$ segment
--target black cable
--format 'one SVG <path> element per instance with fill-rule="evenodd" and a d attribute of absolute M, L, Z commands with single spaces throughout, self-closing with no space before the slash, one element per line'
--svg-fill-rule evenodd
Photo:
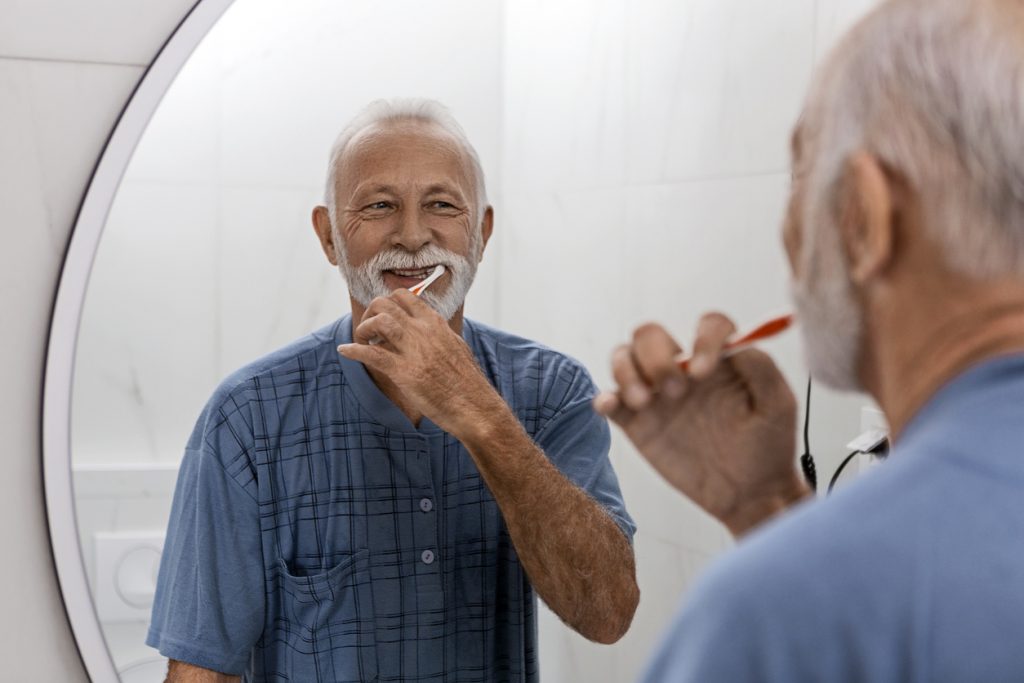
<path fill-rule="evenodd" d="M 799 460 L 805 478 L 812 490 L 817 491 L 817 478 L 816 467 L 814 459 L 810 452 L 809 431 L 809 423 L 812 379 L 809 374 L 807 384 L 807 388 L 805 406 L 805 415 L 803 433 L 804 451 Z"/>
<path fill-rule="evenodd" d="M 837 469 L 832 477 L 828 486 L 827 493 L 831 493 L 841 473 L 848 463 L 856 456 L 863 452 L 858 450 L 852 452 L 846 456 Z"/>

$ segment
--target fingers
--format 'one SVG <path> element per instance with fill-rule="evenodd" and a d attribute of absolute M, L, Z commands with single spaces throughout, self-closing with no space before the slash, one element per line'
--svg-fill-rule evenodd
<path fill-rule="evenodd" d="M 755 410 L 762 413 L 771 413 L 779 411 L 796 413 L 796 400 L 784 377 L 772 359 L 762 351 L 755 349 L 747 349 L 730 357 L 730 364 L 738 375 L 742 378 L 753 401 Z"/>
<path fill-rule="evenodd" d="M 593 400 L 593 406 L 596 412 L 601 415 L 607 417 L 611 417 L 621 406 L 621 401 L 615 392 L 607 391 L 603 391 L 596 396 Z"/>
<path fill-rule="evenodd" d="M 690 374 L 696 379 L 704 379 L 712 375 L 721 358 L 723 350 L 729 339 L 736 331 L 736 327 L 730 319 L 721 313 L 713 312 L 703 316 L 699 322 L 694 345 L 693 357 L 689 366 Z"/>
<path fill-rule="evenodd" d="M 362 321 L 353 332 L 353 341 L 362 344 L 370 344 L 372 339 L 378 338 L 395 345 L 404 337 L 405 326 L 394 318 L 393 314 L 386 312 L 382 312 L 370 317 L 364 317 Z"/>
<path fill-rule="evenodd" d="M 651 400 L 651 392 L 641 375 L 634 362 L 633 354 L 629 345 L 620 345 L 612 354 L 612 376 L 619 387 L 619 395 L 626 406 L 633 410 L 639 410 L 646 406 Z"/>
<path fill-rule="evenodd" d="M 407 313 L 414 316 L 435 313 L 434 309 L 421 298 L 404 288 L 393 291 L 389 298 L 401 307 Z"/>
<path fill-rule="evenodd" d="M 663 391 L 672 399 L 682 398 L 686 390 L 686 377 L 676 360 L 682 349 L 662 326 L 651 322 L 640 327 L 635 331 L 631 352 L 633 360 L 640 375 L 655 392 Z"/>

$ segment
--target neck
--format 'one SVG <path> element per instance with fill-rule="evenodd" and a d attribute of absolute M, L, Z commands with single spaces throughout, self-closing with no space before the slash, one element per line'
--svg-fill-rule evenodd
<path fill-rule="evenodd" d="M 889 300 L 869 308 L 867 319 L 878 323 L 865 329 L 865 356 L 862 361 L 864 387 L 875 397 L 887 417 L 893 438 L 898 438 L 914 415 L 946 384 L 978 363 L 1001 356 L 1024 351 L 1024 282 L 1006 281 L 981 283 L 954 276 L 942 286 L 899 301 Z"/>
<path fill-rule="evenodd" d="M 397 385 L 385 375 L 367 366 L 364 366 L 371 379 L 384 395 L 402 411 L 414 425 L 418 426 L 422 418 L 422 414 L 412 408 Z M 366 316 L 366 308 L 357 301 L 350 298 L 352 317 L 352 327 L 353 333 Z M 448 322 L 450 328 L 461 337 L 463 325 L 463 315 L 464 307 L 460 307 L 453 317 Z"/>

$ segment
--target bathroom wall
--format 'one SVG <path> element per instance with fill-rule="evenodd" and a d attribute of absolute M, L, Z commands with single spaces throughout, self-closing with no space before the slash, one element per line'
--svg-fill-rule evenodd
<path fill-rule="evenodd" d="M 480 36 L 451 33 L 451 64 L 472 72 L 473 98 L 433 82 L 422 91 L 450 101 L 484 156 L 500 222 L 469 312 L 578 356 L 607 384 L 607 353 L 638 321 L 663 319 L 685 339 L 702 309 L 719 306 L 746 323 L 786 306 L 784 266 L 776 235 L 788 182 L 785 141 L 813 66 L 842 29 L 872 3 L 865 0 L 743 0 L 515 2 L 501 4 L 464 2 L 458 7 L 494 30 Z M 106 250 L 120 250 L 121 263 L 172 285 L 170 292 L 206 307 L 131 299 L 132 292 L 118 291 L 126 308 L 83 336 L 83 351 L 115 375 L 92 385 L 119 415 L 130 417 L 157 381 L 176 383 L 165 375 L 117 375 L 126 366 L 157 367 L 161 359 L 102 337 L 112 319 L 126 319 L 157 334 L 174 334 L 195 363 L 174 413 L 123 421 L 146 429 L 125 431 L 112 449 L 85 437 L 80 457 L 95 469 L 139 459 L 155 463 L 174 462 L 174 425 L 187 424 L 218 376 L 329 315 L 343 290 L 322 265 L 306 223 L 308 206 L 317 195 L 327 139 L 303 149 L 271 175 L 253 175 L 263 150 L 279 156 L 289 139 L 281 130 L 329 130 L 369 96 L 411 87 L 409 82 L 374 82 L 366 60 L 353 59 L 353 90 L 309 79 L 232 77 L 274 49 L 255 42 L 208 52 L 224 80 L 195 83 L 198 90 L 220 87 L 243 106 L 247 126 L 216 125 L 234 111 L 194 109 L 184 96 L 156 116 L 171 137 L 139 151 L 137 172 L 128 179 L 134 198 L 115 205 L 111 221 L 159 229 L 151 238 L 104 248 L 93 285 L 96 292 L 118 288 L 101 275 Z M 47 547 L 39 465 L 39 401 L 49 310 L 74 213 L 97 153 L 144 66 L 190 4 L 181 0 L 143 3 L 0 0 L 0 213 L 5 246 L 0 252 L 0 320 L 4 321 L 0 406 L 9 465 L 0 487 L 4 539 L 20 556 L 0 569 L 0 597 L 12 618 L 0 629 L 5 665 L 0 680 L 84 680 L 65 621 Z M 609 648 L 590 645 L 545 615 L 542 662 L 547 681 L 633 679 L 691 577 L 729 543 L 720 529 L 671 492 L 620 439 L 613 453 L 625 493 L 641 528 L 636 547 L 644 599 L 633 630 L 622 643 Z M 857 430 L 862 399 L 816 394 L 812 436 L 822 472 L 830 471 L 846 440 Z M 270 245 L 297 278 L 276 279 L 248 269 L 262 245 Z M 802 381 L 794 337 L 773 346 L 795 385 Z M 313 93 L 300 121 L 278 116 L 287 98 Z M 319 294 L 303 307 L 274 306 L 314 290 Z M 469 41 L 466 54 L 492 55 L 478 64 L 465 65 L 458 49 Z M 187 335 L 188 326 L 215 331 L 215 343 Z M 272 321 L 251 312 L 264 308 L 275 312 Z M 372 3 L 352 3 L 353 11 L 368 12 Z M 320 34 L 309 49 L 332 43 Z M 216 138 L 196 138 L 199 130 L 215 131 Z M 136 522 L 150 513 L 120 513 Z"/>
<path fill-rule="evenodd" d="M 160 45 L 191 5 L 191 0 L 138 1 L 134 0 L 38 0 L 30 3 L 17 0 L 0 0 L 0 230 L 4 244 L 0 251 L 0 349 L 0 432 L 3 436 L 5 469 L 0 485 L 0 534 L 9 559 L 0 566 L 0 599 L 5 617 L 0 627 L 0 681 L 86 681 L 64 614 L 50 554 L 42 491 L 40 439 L 41 382 L 51 306 L 74 215 L 97 156 L 126 99 Z"/>
<path fill-rule="evenodd" d="M 833 0 L 685 0 L 566 0 L 519 0 L 505 4 L 504 139 L 502 162 L 502 275 L 497 292 L 501 324 L 579 356 L 603 386 L 610 382 L 609 351 L 637 325 L 650 319 L 665 322 L 686 345 L 702 312 L 715 309 L 731 313 L 742 327 L 752 325 L 771 313 L 788 310 L 787 273 L 779 232 L 789 185 L 789 137 L 813 69 L 842 30 L 874 3 Z M 546 614 L 541 668 L 552 681 L 629 681 L 637 676 L 692 578 L 731 543 L 722 529 L 666 485 L 617 433 L 612 452 L 626 500 L 639 525 L 636 550 L 642 598 L 632 630 L 612 648 L 589 644 Z M 811 438 L 821 477 L 828 477 L 844 453 L 844 444 L 858 433 L 864 397 L 838 396 L 819 387 L 814 389 Z M 806 380 L 796 334 L 768 345 L 801 397 Z"/>

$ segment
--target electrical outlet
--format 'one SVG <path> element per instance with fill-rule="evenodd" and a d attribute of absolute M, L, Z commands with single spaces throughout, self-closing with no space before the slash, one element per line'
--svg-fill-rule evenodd
<path fill-rule="evenodd" d="M 875 429 L 888 433 L 889 428 L 884 413 L 878 408 L 866 406 L 862 407 L 860 425 L 861 432 L 866 432 Z"/>
<path fill-rule="evenodd" d="M 883 434 L 888 435 L 889 431 L 889 427 L 887 421 L 883 412 L 879 408 L 864 406 L 861 411 L 861 427 L 862 433 L 873 431 L 879 435 Z M 863 473 L 880 462 L 880 458 L 876 454 L 866 453 L 857 456 L 857 469 L 858 473 Z"/>

